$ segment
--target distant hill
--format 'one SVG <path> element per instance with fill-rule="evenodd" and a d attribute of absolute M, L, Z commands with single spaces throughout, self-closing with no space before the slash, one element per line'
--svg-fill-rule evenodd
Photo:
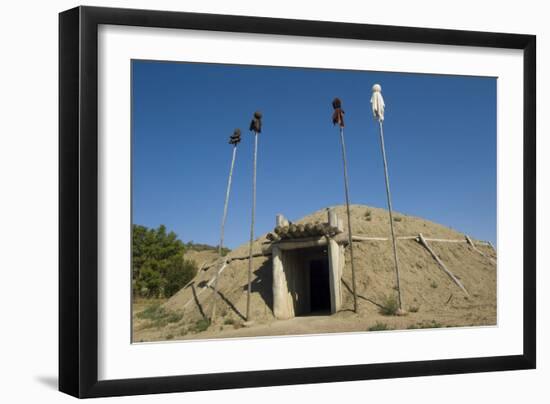
<path fill-rule="evenodd" d="M 192 241 L 183 244 L 188 251 L 215 251 L 217 252 L 219 247 L 206 244 L 199 243 L 195 243 Z M 229 248 L 223 247 L 222 252 L 224 255 L 231 251 Z"/>

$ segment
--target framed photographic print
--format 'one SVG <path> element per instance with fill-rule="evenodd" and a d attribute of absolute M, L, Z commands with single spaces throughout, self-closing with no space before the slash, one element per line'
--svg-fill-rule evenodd
<path fill-rule="evenodd" d="M 536 353 L 535 164 L 536 37 L 524 35 L 173 12 L 80 7 L 60 13 L 60 332 L 59 389 L 78 398 L 477 372 L 535 368 Z"/>

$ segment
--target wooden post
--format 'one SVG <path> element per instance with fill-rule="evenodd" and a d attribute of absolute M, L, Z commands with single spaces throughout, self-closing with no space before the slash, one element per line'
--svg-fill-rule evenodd
<path fill-rule="evenodd" d="M 198 299 L 198 298 L 202 293 L 202 292 L 210 287 L 216 279 L 216 277 L 220 275 L 224 270 L 226 266 L 229 263 L 225 260 L 222 266 L 214 276 L 215 277 L 211 278 L 204 288 L 200 288 L 202 289 L 191 299 L 187 301 L 184 305 L 182 309 L 183 311 L 193 300 Z"/>
<path fill-rule="evenodd" d="M 228 205 L 229 199 L 232 180 L 233 171 L 236 157 L 237 145 L 238 144 L 233 145 L 232 159 L 228 179 L 225 198 L 224 207 L 222 218 L 221 231 L 220 238 L 220 242 L 218 250 L 219 256 L 221 258 L 223 254 L 224 238 L 224 232 L 227 215 Z M 213 298 L 211 315 L 210 320 L 211 323 L 214 322 L 216 313 L 217 295 L 218 291 L 217 290 L 218 277 L 217 275 L 213 284 Z"/>
<path fill-rule="evenodd" d="M 344 231 L 344 223 L 342 218 L 338 217 L 337 224 L 338 232 L 341 233 Z"/>
<path fill-rule="evenodd" d="M 468 235 L 465 235 L 466 240 L 469 245 L 473 248 L 473 250 L 477 252 L 481 255 L 486 258 L 493 263 L 496 264 L 496 261 L 492 258 L 477 248 L 471 239 Z"/>
<path fill-rule="evenodd" d="M 329 226 L 333 227 L 337 227 L 338 225 L 338 218 L 334 209 L 335 208 L 329 208 L 328 211 L 328 220 Z"/>
<path fill-rule="evenodd" d="M 398 264 L 397 249 L 396 239 L 394 230 L 394 226 L 392 209 L 392 205 L 390 189 L 389 178 L 386 155 L 382 120 L 378 118 L 379 126 L 379 130 L 381 149 L 382 153 L 385 176 L 386 191 L 390 225 L 392 240 L 393 252 L 395 268 L 396 278 L 396 283 L 398 295 L 398 301 L 400 310 L 402 310 L 402 304 L 400 284 L 399 268 Z"/>
<path fill-rule="evenodd" d="M 220 240 L 219 251 L 220 258 L 222 254 L 224 243 L 224 232 L 227 215 L 228 205 L 231 187 L 233 171 L 236 158 L 237 145 L 235 144 L 233 148 L 232 160 L 231 162 L 226 191 L 222 220 Z"/>
<path fill-rule="evenodd" d="M 285 227 L 283 226 L 288 226 L 289 223 L 287 219 L 281 214 L 277 214 L 276 217 L 276 226 Z"/>
<path fill-rule="evenodd" d="M 455 276 L 445 265 L 437 255 L 431 248 L 426 240 L 420 232 L 419 235 L 419 240 L 422 245 L 426 248 L 436 261 L 443 270 L 454 282 L 457 286 L 459 286 L 469 297 L 469 294 L 465 287 L 462 284 Z"/>
<path fill-rule="evenodd" d="M 329 271 L 330 269 L 329 278 L 330 300 L 331 313 L 333 314 L 339 311 L 341 307 L 341 294 L 340 285 L 341 281 L 340 274 L 340 247 L 336 241 L 331 237 L 327 237 L 328 243 Z M 338 218 L 334 209 L 330 208 L 328 211 L 328 221 L 330 227 L 338 227 Z"/>
<path fill-rule="evenodd" d="M 273 300 L 273 313 L 277 319 L 288 319 L 294 316 L 294 310 L 289 297 L 288 282 L 287 275 L 284 267 L 283 266 L 283 259 L 284 253 L 278 246 L 274 246 L 272 250 L 272 260 L 273 282 L 272 286 Z"/>
<path fill-rule="evenodd" d="M 347 160 L 346 155 L 344 135 L 343 126 L 339 127 L 341 145 L 342 153 L 342 157 L 344 173 L 345 196 L 346 202 L 346 208 L 348 224 L 348 240 L 350 252 L 351 267 L 352 277 L 352 288 L 354 299 L 354 312 L 357 313 L 358 309 L 357 302 L 356 283 L 355 274 L 354 259 L 353 250 L 352 229 L 350 209 L 349 194 L 349 189 L 347 167 Z"/>
<path fill-rule="evenodd" d="M 249 247 L 248 279 L 247 294 L 246 316 L 246 320 L 251 321 L 250 314 L 251 288 L 252 274 L 252 269 L 253 265 L 252 262 L 254 234 L 255 217 L 256 201 L 256 177 L 257 159 L 258 137 L 258 133 L 256 130 L 254 133 L 254 146 L 253 169 L 252 198 L 252 206 L 251 225 Z"/>

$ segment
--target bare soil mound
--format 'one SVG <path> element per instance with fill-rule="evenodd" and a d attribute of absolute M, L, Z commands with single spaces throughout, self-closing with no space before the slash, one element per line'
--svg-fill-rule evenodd
<path fill-rule="evenodd" d="M 217 250 L 196 250 L 190 249 L 185 251 L 185 259 L 188 260 L 194 261 L 198 269 L 204 268 L 206 266 L 212 263 L 217 259 L 218 259 L 219 255 Z"/>
<path fill-rule="evenodd" d="M 269 244 L 265 234 L 255 241 L 253 250 L 258 256 L 253 259 L 251 310 L 252 325 L 243 326 L 246 311 L 248 263 L 248 244 L 243 245 L 230 252 L 226 257 L 216 259 L 216 252 L 210 251 L 186 257 L 196 261 L 200 269 L 195 279 L 161 306 L 165 313 L 178 313 L 172 322 L 162 322 L 156 328 L 143 322 L 135 322 L 133 340 L 137 342 L 168 339 L 208 338 L 360 331 L 383 329 L 427 328 L 446 326 L 496 325 L 496 253 L 489 244 L 473 240 L 475 247 L 466 242 L 466 235 L 444 226 L 419 218 L 398 213 L 394 213 L 394 226 L 397 237 L 416 236 L 421 232 L 428 241 L 432 249 L 466 289 L 467 294 L 445 273 L 428 250 L 413 238 L 397 240 L 403 308 L 409 313 L 405 316 L 382 315 L 383 308 L 396 296 L 394 265 L 387 210 L 360 205 L 352 205 L 351 210 L 353 235 L 383 238 L 388 240 L 366 240 L 354 242 L 354 249 L 359 312 L 353 313 L 353 295 L 351 291 L 351 272 L 349 248 L 345 250 L 346 261 L 342 278 L 343 308 L 335 315 L 301 317 L 283 321 L 275 319 L 273 312 L 272 277 L 271 256 L 260 256 Z M 217 283 L 218 293 L 216 316 L 213 323 L 209 323 L 213 299 L 213 280 L 226 259 L 231 260 L 220 273 Z M 294 222 L 305 223 L 326 222 L 326 208 Z M 336 206 L 338 217 L 345 218 L 345 206 Z M 453 240 L 457 242 L 436 241 L 432 239 Z"/>

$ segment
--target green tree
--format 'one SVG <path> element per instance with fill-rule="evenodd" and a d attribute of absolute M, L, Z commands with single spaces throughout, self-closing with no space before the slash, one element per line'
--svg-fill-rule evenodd
<path fill-rule="evenodd" d="M 163 224 L 156 229 L 138 225 L 133 225 L 132 244 L 132 278 L 134 297 L 169 297 L 175 293 L 196 275 L 197 270 L 194 262 L 184 259 L 185 246 L 183 242 L 179 240 L 174 232 L 168 232 Z"/>

